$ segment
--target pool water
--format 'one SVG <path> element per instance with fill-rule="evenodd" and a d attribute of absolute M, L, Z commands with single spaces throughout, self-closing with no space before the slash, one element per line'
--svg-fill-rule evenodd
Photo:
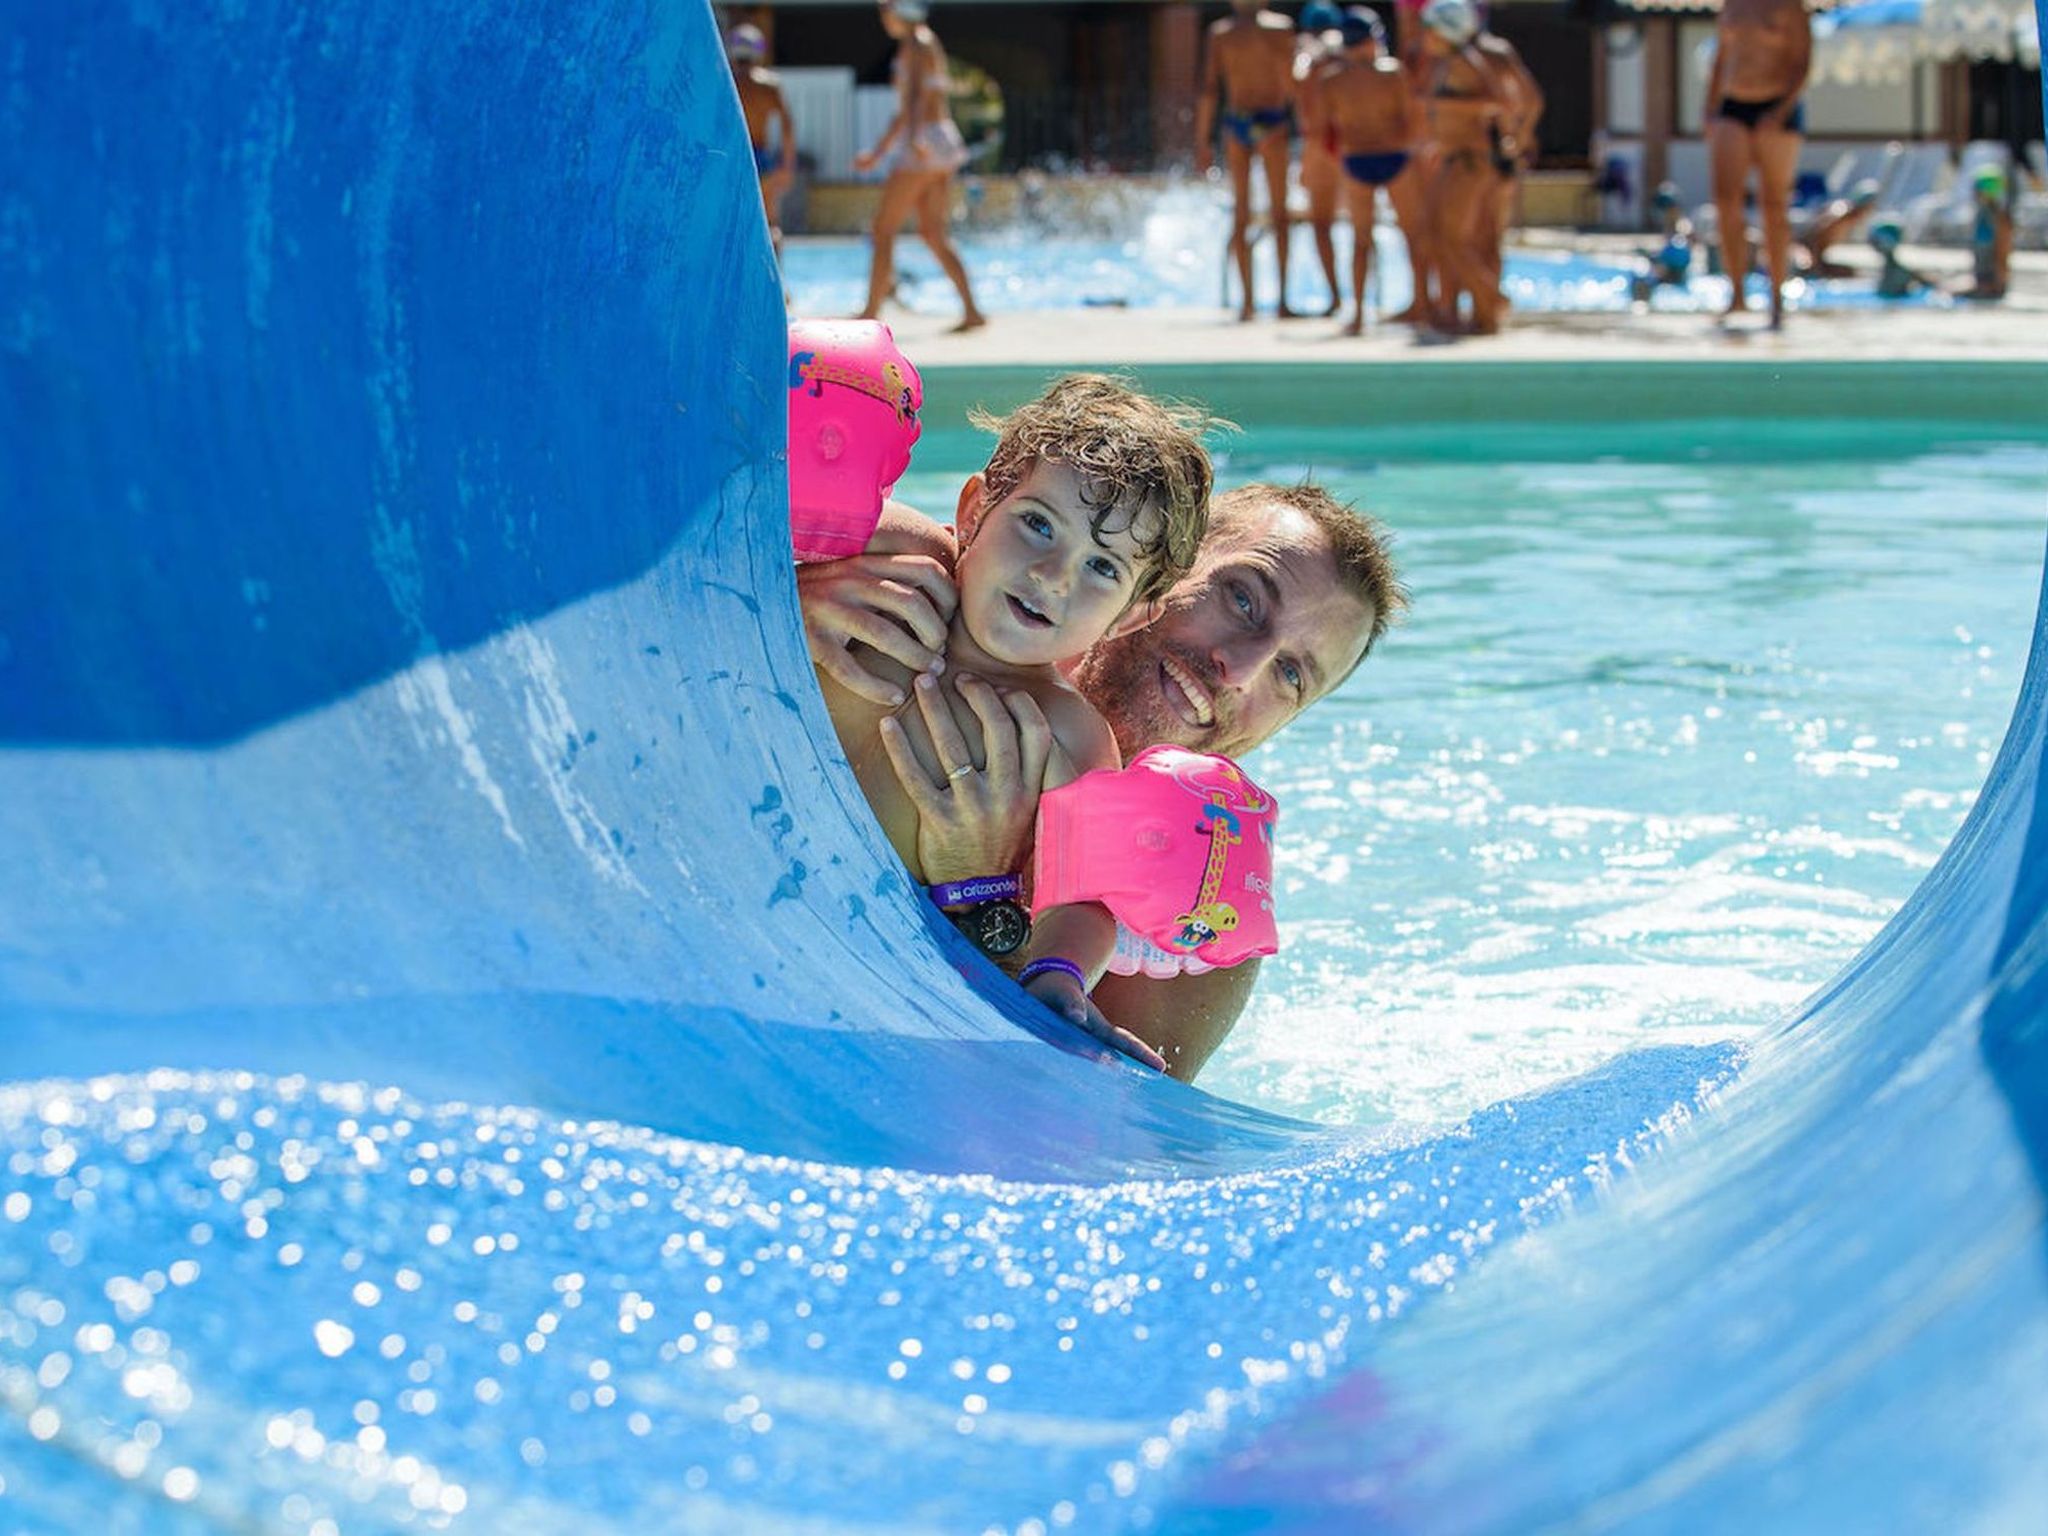
<path fill-rule="evenodd" d="M 1263 1507 L 1187 1525 L 1250 1435 L 1342 1387 L 1341 1408 L 1371 1408 L 1375 1366 L 1485 1254 L 1600 1193 L 1740 1071 L 1743 1040 L 1849 957 L 1929 865 L 1975 793 L 2016 687 L 2037 579 L 2048 442 L 1963 441 L 1900 424 L 1881 456 L 1826 430 L 1688 427 L 1627 445 L 1588 430 L 1475 445 L 1450 433 L 1251 433 L 1229 450 L 1223 481 L 1319 475 L 1397 526 L 1418 612 L 1354 678 L 1249 765 L 1282 798 L 1282 953 L 1204 1086 L 1345 1126 L 1233 1173 L 1061 1182 L 806 1160 L 494 1103 L 428 1103 L 383 1085 L 182 1071 L 0 1087 L 0 1490 L 12 1529 L 34 1532 L 362 1531 L 1081 1532 L 1266 1529 Z M 929 463 L 902 487 L 925 506 L 948 504 L 967 463 Z"/>
<path fill-rule="evenodd" d="M 1098 307 L 1220 307 L 1235 303 L 1236 281 L 1225 273 L 1226 213 L 1215 197 L 1187 190 L 1131 210 L 1131 231 L 1114 235 L 1023 227 L 957 237 L 980 306 L 991 312 Z M 1627 312 L 1636 306 L 1631 284 L 1636 267 L 1571 253 L 1509 250 L 1503 288 L 1518 309 L 1530 312 Z M 870 246 L 864 238 L 793 238 L 784 246 L 783 270 L 794 314 L 854 314 L 866 302 Z M 897 302 L 913 312 L 957 313 L 958 297 L 921 240 L 908 233 L 896 244 Z M 1388 314 L 1405 307 L 1413 291 L 1399 229 L 1383 222 L 1377 230 L 1371 292 L 1375 314 Z M 1867 281 L 1795 279 L 1786 286 L 1787 306 L 1795 310 L 1945 302 L 1934 295 L 1879 301 Z M 1306 312 L 1320 312 L 1330 296 L 1306 228 L 1298 227 L 1290 249 L 1290 302 Z M 1701 273 L 1683 287 L 1659 286 L 1647 304 L 1654 311 L 1718 313 L 1728 303 L 1728 281 Z M 1254 281 L 1261 305 L 1270 305 L 1277 286 L 1277 268 L 1270 241 L 1260 240 L 1254 251 Z M 1335 234 L 1339 278 L 1348 295 L 1351 231 L 1340 221 Z M 1760 304 L 1766 292 L 1762 278 L 1751 278 L 1749 295 Z"/>
<path fill-rule="evenodd" d="M 1250 1011 L 1201 1079 L 1214 1092 L 1329 1123 L 1441 1122 L 1643 1046 L 1750 1037 L 1835 974 L 1911 892 L 1962 821 L 2001 739 L 2021 679 L 2041 575 L 2048 443 L 1944 441 L 1939 430 L 1901 423 L 1884 458 L 1825 424 L 1749 424 L 1738 432 L 1678 432 L 1625 445 L 1590 429 L 1552 433 L 1540 454 L 1474 462 L 1423 434 L 1251 431 L 1221 457 L 1219 484 L 1314 477 L 1393 527 L 1415 610 L 1351 679 L 1246 764 L 1281 799 L 1282 953 L 1266 965 Z M 921 470 L 898 490 L 915 504 L 950 507 L 958 478 Z"/>

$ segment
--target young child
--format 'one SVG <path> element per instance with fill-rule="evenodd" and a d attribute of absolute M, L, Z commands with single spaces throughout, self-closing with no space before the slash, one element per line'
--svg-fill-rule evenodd
<path fill-rule="evenodd" d="M 1975 215 L 1972 234 L 1973 269 L 1969 285 L 1957 288 L 1957 297 L 1987 301 L 2004 299 L 2008 288 L 2013 226 L 2007 203 L 2005 172 L 1996 166 L 1986 166 L 1974 178 Z"/>
<path fill-rule="evenodd" d="M 1653 198 L 1653 207 L 1660 221 L 1665 243 L 1655 251 L 1640 251 L 1647 267 L 1632 278 L 1632 299 L 1637 305 L 1647 306 L 1656 288 L 1663 285 L 1684 288 L 1688 286 L 1695 234 L 1693 223 L 1683 210 L 1677 185 L 1667 180 L 1657 188 Z"/>
<path fill-rule="evenodd" d="M 1876 293 L 1880 298 L 1895 299 L 1910 297 L 1918 292 L 1939 287 L 1934 280 L 1906 266 L 1896 254 L 1903 238 L 1901 226 L 1897 220 L 1886 218 L 1873 223 L 1868 235 L 1869 242 L 1881 257 L 1882 265 L 1876 281 Z"/>
<path fill-rule="evenodd" d="M 878 820 L 913 876 L 923 882 L 917 808 L 899 781 L 890 756 L 909 753 L 934 787 L 955 783 L 983 766 L 980 722 L 952 682 L 962 671 L 982 678 L 1002 693 L 1026 693 L 1043 712 L 1055 741 L 1037 794 L 1121 761 L 1109 725 L 1056 669 L 1107 636 L 1141 628 L 1153 615 L 1153 603 L 1189 570 L 1206 525 L 1212 469 L 1199 435 L 1209 422 L 1197 412 L 1150 399 L 1105 376 L 1069 375 L 1006 418 L 977 415 L 974 423 L 999 434 L 988 464 L 962 486 L 956 512 L 958 604 L 949 625 L 943 674 L 916 676 L 883 654 L 862 652 L 864 665 L 898 685 L 905 701 L 892 710 L 851 693 L 820 668 L 819 680 L 839 738 Z M 1090 1024 L 1086 992 L 1103 973 L 1115 945 L 1115 921 L 1103 906 L 1082 901 L 1043 912 L 1034 925 L 1018 979 L 1029 991 L 1076 1024 Z M 968 759 L 942 749 L 931 723 L 951 724 L 943 739 L 967 744 Z M 867 553 L 895 553 L 886 530 L 869 544 Z"/>

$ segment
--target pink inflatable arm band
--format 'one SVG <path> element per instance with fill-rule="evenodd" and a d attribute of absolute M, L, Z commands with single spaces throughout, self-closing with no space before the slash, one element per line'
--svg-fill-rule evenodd
<path fill-rule="evenodd" d="M 1037 822 L 1033 911 L 1080 901 L 1100 901 L 1128 928 L 1170 953 L 1194 956 L 1211 966 L 1225 967 L 1278 950 L 1271 863 L 1278 805 L 1227 758 L 1161 745 L 1141 751 L 1124 769 L 1094 771 L 1041 797 Z"/>
<path fill-rule="evenodd" d="M 792 538 L 798 561 L 835 559 L 861 552 L 873 534 L 885 499 L 908 466 L 912 447 L 921 432 L 922 382 L 915 368 L 897 347 L 889 328 L 881 322 L 792 320 L 789 327 L 789 413 L 788 452 Z"/>

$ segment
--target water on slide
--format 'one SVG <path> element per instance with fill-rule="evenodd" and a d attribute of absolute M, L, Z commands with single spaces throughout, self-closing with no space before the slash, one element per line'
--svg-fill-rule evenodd
<path fill-rule="evenodd" d="M 2027 1527 L 2048 1498 L 2048 1043 L 2042 1027 L 2048 823 L 2038 809 L 2047 666 L 2039 638 L 2008 740 L 1968 825 L 1917 894 L 1864 954 L 1743 1062 L 1712 1048 L 1648 1051 L 1430 1134 L 1345 1134 L 1237 1107 L 1103 1057 L 1013 1000 L 907 890 L 829 743 L 798 634 L 782 516 L 780 302 L 710 10 L 694 3 L 44 6 L 13 1 L 0 40 L 0 1139 L 0 1505 L 11 1530 L 1426 1530 Z"/>

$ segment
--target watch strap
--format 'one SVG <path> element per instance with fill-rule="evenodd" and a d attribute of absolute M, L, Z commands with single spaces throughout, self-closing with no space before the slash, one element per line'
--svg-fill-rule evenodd
<path fill-rule="evenodd" d="M 1021 875 L 1012 873 L 937 884 L 927 888 L 930 899 L 940 907 L 983 903 L 998 900 L 1016 900 L 1021 897 L 1023 885 Z"/>

